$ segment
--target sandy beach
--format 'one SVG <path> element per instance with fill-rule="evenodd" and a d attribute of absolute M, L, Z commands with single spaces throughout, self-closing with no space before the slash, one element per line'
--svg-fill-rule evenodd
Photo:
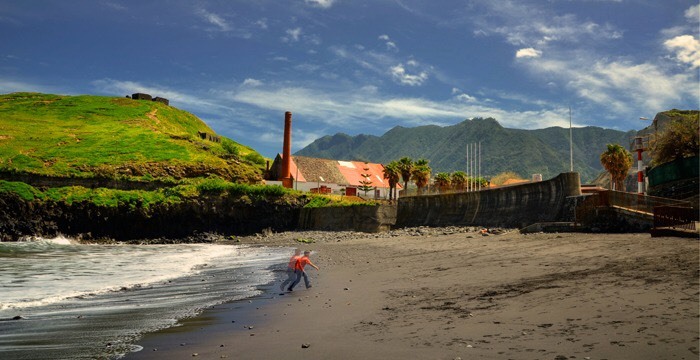
<path fill-rule="evenodd" d="M 320 267 L 320 272 L 307 267 L 314 286 L 307 290 L 300 284 L 293 293 L 279 292 L 279 282 L 266 287 L 266 294 L 254 299 L 220 305 L 171 329 L 148 335 L 138 342 L 144 349 L 125 358 L 130 359 L 276 359 L 698 359 L 700 325 L 699 246 L 698 239 L 652 238 L 647 234 L 539 234 L 523 235 L 513 231 L 484 237 L 475 231 L 413 230 L 370 235 L 287 233 L 260 238 L 242 238 L 241 243 L 313 249 L 312 261 Z M 315 240 L 310 245 L 297 242 L 299 238 Z"/>

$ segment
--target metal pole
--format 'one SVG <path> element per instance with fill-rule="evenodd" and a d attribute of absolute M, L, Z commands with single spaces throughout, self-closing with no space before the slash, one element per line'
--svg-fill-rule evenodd
<path fill-rule="evenodd" d="M 472 187 L 472 191 L 475 191 L 476 189 L 476 178 L 475 180 L 476 173 L 475 164 L 476 150 L 475 143 L 472 143 L 472 181 L 471 179 Z"/>
<path fill-rule="evenodd" d="M 571 108 L 569 105 L 570 130 L 570 172 L 573 172 L 573 144 L 572 125 Z"/>
<path fill-rule="evenodd" d="M 467 142 L 466 149 L 466 156 L 467 168 L 466 166 L 467 174 L 467 179 L 466 190 L 468 193 L 469 189 L 469 175 L 470 171 L 469 162 L 470 164 L 469 157 L 469 145 Z"/>

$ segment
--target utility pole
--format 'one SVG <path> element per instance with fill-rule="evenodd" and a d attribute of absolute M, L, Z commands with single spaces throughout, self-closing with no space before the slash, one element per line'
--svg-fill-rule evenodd
<path fill-rule="evenodd" d="M 478 189 L 481 190 L 481 141 L 479 141 L 478 146 L 478 172 L 479 184 Z"/>
<path fill-rule="evenodd" d="M 571 106 L 569 106 L 569 110 L 570 130 L 570 172 L 572 172 L 574 171 L 573 164 L 573 144 L 572 125 Z"/>
<path fill-rule="evenodd" d="M 466 150 L 467 174 L 467 182 L 466 187 L 467 193 L 469 190 L 469 179 L 470 169 L 469 165 L 470 163 L 469 158 L 469 146 L 468 142 L 466 146 Z"/>

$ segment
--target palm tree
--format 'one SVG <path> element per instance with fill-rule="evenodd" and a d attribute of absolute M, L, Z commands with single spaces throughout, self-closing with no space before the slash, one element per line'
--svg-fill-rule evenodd
<path fill-rule="evenodd" d="M 435 175 L 435 186 L 441 191 L 439 192 L 443 192 L 450 189 L 451 182 L 451 178 L 450 174 L 442 172 Z"/>
<path fill-rule="evenodd" d="M 409 157 L 404 157 L 399 160 L 397 164 L 398 164 L 397 168 L 404 182 L 404 191 L 406 191 L 408 182 L 411 178 L 414 166 L 413 160 Z"/>
<path fill-rule="evenodd" d="M 418 188 L 418 193 L 421 194 L 422 192 L 422 188 L 426 186 L 430 182 L 431 169 L 429 165 L 427 165 L 427 160 L 420 159 L 421 165 L 416 165 L 413 170 L 411 178 L 414 182 Z"/>
<path fill-rule="evenodd" d="M 400 173 L 398 167 L 398 163 L 395 161 L 393 161 L 388 164 L 384 166 L 383 173 L 384 178 L 388 180 L 389 184 L 389 200 L 393 199 L 392 198 L 392 189 L 395 193 L 396 186 L 399 182 L 400 178 Z"/>
<path fill-rule="evenodd" d="M 423 158 L 420 159 L 419 159 L 415 162 L 415 166 L 427 166 L 429 162 L 429 161 Z"/>
<path fill-rule="evenodd" d="M 461 171 L 455 171 L 452 175 L 452 185 L 454 189 L 459 190 L 464 190 L 467 179 L 467 175 L 465 172 Z"/>
<path fill-rule="evenodd" d="M 633 162 L 631 154 L 623 147 L 617 144 L 607 144 L 607 150 L 600 155 L 600 161 L 604 168 L 610 173 L 612 189 L 615 190 L 619 189 L 624 192 L 624 181 Z"/>

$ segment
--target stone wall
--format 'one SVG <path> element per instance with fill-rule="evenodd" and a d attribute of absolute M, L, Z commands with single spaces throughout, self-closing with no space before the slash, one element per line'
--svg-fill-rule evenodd
<path fill-rule="evenodd" d="M 570 217 L 565 204 L 567 197 L 581 195 L 579 173 L 562 173 L 551 180 L 486 190 L 478 192 L 403 197 L 398 199 L 397 220 L 396 227 L 429 226 L 453 226 L 451 225 L 521 228 L 534 223 L 541 222 L 563 221 Z"/>
<path fill-rule="evenodd" d="M 301 209 L 299 219 L 299 230 L 343 231 L 377 232 L 384 231 L 388 231 L 396 222 L 396 205 L 378 205 L 376 206 L 343 206 L 337 207 L 305 208 Z"/>

